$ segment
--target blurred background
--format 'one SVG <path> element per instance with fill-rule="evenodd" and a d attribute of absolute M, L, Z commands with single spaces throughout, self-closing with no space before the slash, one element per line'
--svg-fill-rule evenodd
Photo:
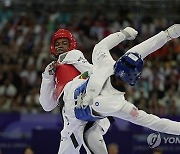
<path fill-rule="evenodd" d="M 87 59 L 91 62 L 91 55 L 94 45 L 102 39 L 110 34 L 128 26 L 135 28 L 140 33 L 134 41 L 125 41 L 110 51 L 114 57 L 118 57 L 125 53 L 128 49 L 163 30 L 175 23 L 180 23 L 180 0 L 172 0 L 105 0 L 53 0 L 49 1 L 39 0 L 0 0 L 0 154 L 25 154 L 29 147 L 30 154 L 56 154 L 59 148 L 60 132 L 63 126 L 61 120 L 58 107 L 51 112 L 47 113 L 43 110 L 39 103 L 39 92 L 41 81 L 41 74 L 48 63 L 52 61 L 50 53 L 50 46 L 53 33 L 59 28 L 65 28 L 71 31 L 77 40 L 78 45 L 78 49 L 82 51 Z M 180 39 L 176 39 L 169 42 L 156 52 L 150 55 L 146 58 L 141 80 L 135 87 L 128 87 L 126 97 L 130 101 L 135 104 L 138 108 L 161 117 L 166 117 L 175 120 L 180 121 Z M 120 119 L 116 119 L 115 123 L 111 125 L 109 130 L 105 137 L 110 154 L 180 154 L 180 143 L 165 144 L 161 143 L 157 150 L 149 148 L 146 140 L 148 136 L 152 131 L 148 129 L 134 125 Z M 172 137 L 169 134 L 165 137 Z"/>

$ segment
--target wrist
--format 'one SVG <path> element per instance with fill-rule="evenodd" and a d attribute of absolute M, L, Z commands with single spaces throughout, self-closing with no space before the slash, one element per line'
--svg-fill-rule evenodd
<path fill-rule="evenodd" d="M 124 40 L 126 40 L 131 37 L 129 33 L 124 30 L 119 31 L 124 35 Z"/>
<path fill-rule="evenodd" d="M 166 33 L 167 37 L 167 41 L 171 41 L 169 40 L 174 39 L 169 35 L 168 30 L 165 30 L 164 33 Z"/>

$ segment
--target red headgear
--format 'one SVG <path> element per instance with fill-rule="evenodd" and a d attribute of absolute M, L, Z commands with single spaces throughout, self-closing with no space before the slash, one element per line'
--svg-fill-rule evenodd
<path fill-rule="evenodd" d="M 51 45 L 51 54 L 55 55 L 56 57 L 57 55 L 57 53 L 54 46 L 56 40 L 60 38 L 67 38 L 68 39 L 70 43 L 70 47 L 69 47 L 68 51 L 70 51 L 74 49 L 77 49 L 77 45 L 76 41 L 74 37 L 70 32 L 70 31 L 63 29 L 59 29 L 58 31 L 54 33 Z"/>
<path fill-rule="evenodd" d="M 56 97 L 57 99 L 61 96 L 63 89 L 66 84 L 77 76 L 81 74 L 80 73 L 73 65 L 69 64 L 60 64 L 57 66 L 56 75 L 55 73 L 56 79 Z"/>

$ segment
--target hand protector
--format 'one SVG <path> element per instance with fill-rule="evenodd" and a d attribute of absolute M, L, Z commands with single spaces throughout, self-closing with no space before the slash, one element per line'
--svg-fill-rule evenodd
<path fill-rule="evenodd" d="M 175 24 L 173 25 L 166 30 L 165 31 L 168 35 L 170 39 L 179 37 L 180 35 L 180 24 Z"/>
<path fill-rule="evenodd" d="M 88 105 L 89 106 L 81 107 L 76 107 L 74 108 L 75 116 L 77 119 L 85 121 L 94 121 L 104 118 L 102 117 L 93 115 L 92 108 Z"/>
<path fill-rule="evenodd" d="M 130 27 L 127 27 L 124 29 L 120 31 L 125 35 L 125 40 L 134 40 L 136 37 L 138 33 L 136 30 Z"/>

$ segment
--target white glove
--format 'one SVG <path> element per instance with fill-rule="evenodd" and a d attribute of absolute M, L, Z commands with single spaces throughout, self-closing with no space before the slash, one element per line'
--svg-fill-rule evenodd
<path fill-rule="evenodd" d="M 128 40 L 134 40 L 136 37 L 138 33 L 136 30 L 130 27 L 127 27 L 124 29 L 120 31 L 125 35 L 125 39 Z"/>
<path fill-rule="evenodd" d="M 54 78 L 54 76 L 56 69 L 57 63 L 58 62 L 54 61 L 52 62 L 46 66 L 45 71 L 43 73 L 43 77 L 48 78 Z"/>
<path fill-rule="evenodd" d="M 168 35 L 168 36 L 170 39 L 179 37 L 180 35 L 180 24 L 175 24 L 173 25 L 166 30 L 165 31 Z"/>

